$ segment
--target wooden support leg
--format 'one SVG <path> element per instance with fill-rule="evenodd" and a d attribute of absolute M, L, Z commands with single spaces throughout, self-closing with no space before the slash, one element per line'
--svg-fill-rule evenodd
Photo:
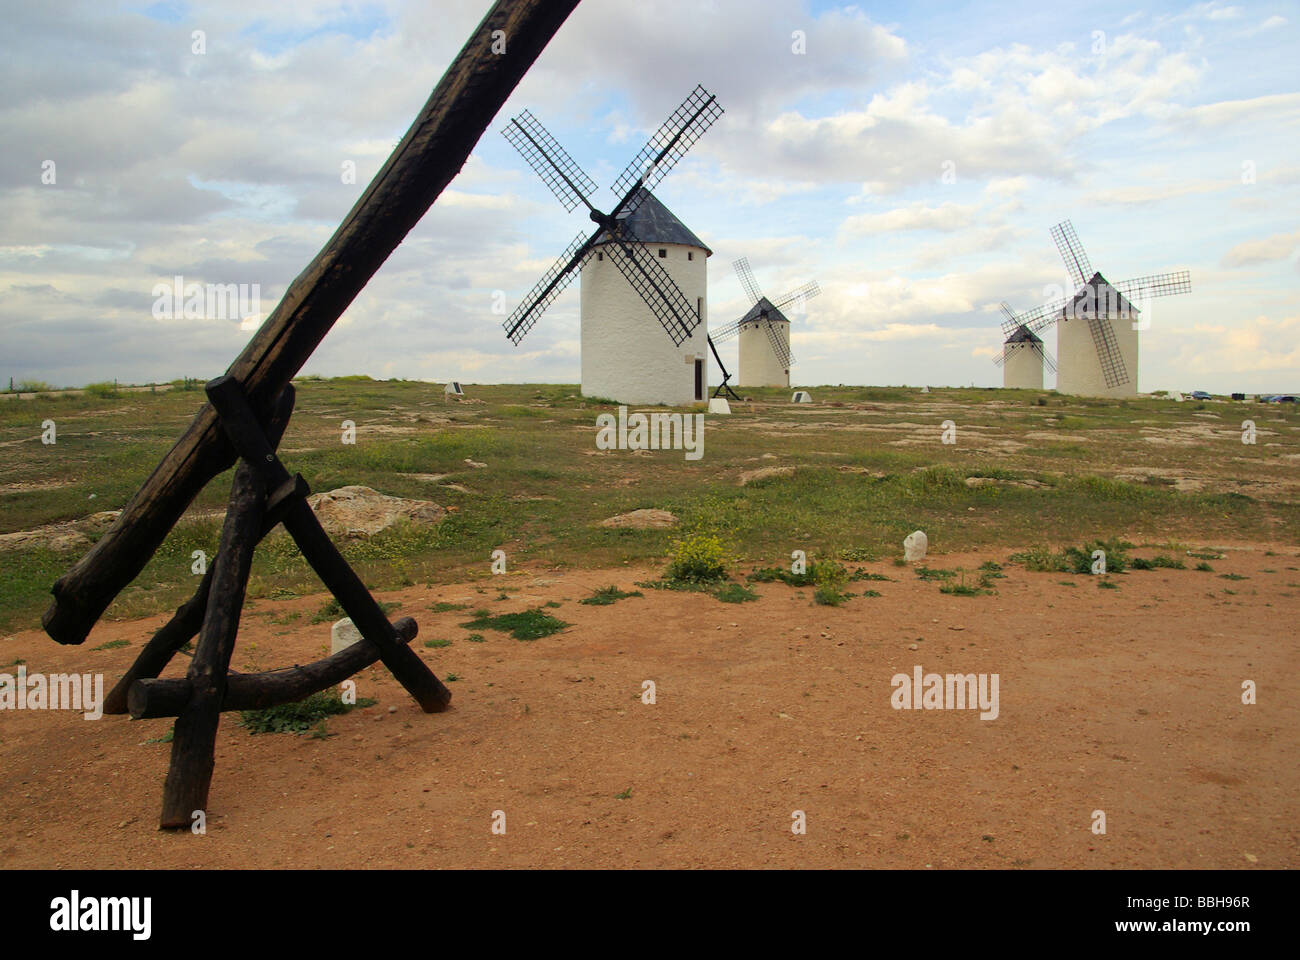
<path fill-rule="evenodd" d="M 259 539 L 265 507 L 265 491 L 259 477 L 245 461 L 236 470 L 199 641 L 187 675 L 192 689 L 192 698 L 175 723 L 170 765 L 165 785 L 160 828 L 189 828 L 195 811 L 206 811 L 214 761 L 214 748 L 233 650 L 254 550 Z"/>
<path fill-rule="evenodd" d="M 307 560 L 367 641 L 377 648 L 385 665 L 426 712 L 438 712 L 447 708 L 452 693 L 432 672 L 414 651 L 400 643 L 395 630 L 364 584 L 335 547 L 304 498 L 298 496 L 287 506 L 283 522 Z M 302 478 L 292 478 L 279 460 L 259 425 L 240 384 L 229 375 L 208 383 L 206 388 L 210 401 L 218 412 L 227 435 L 245 461 L 259 472 L 268 489 L 279 490 L 291 483 L 303 484 Z"/>
<path fill-rule="evenodd" d="M 219 553 L 204 575 L 194 595 L 177 609 L 174 615 L 146 644 L 132 665 L 105 698 L 104 714 L 124 714 L 128 712 L 128 698 L 131 685 L 138 679 L 157 678 L 178 650 L 198 634 L 205 617 L 209 593 Z M 295 401 L 295 389 L 290 383 L 278 398 L 266 428 L 269 441 L 277 446 L 289 422 Z M 281 521 L 288 497 L 282 497 L 277 501 L 275 497 L 268 504 L 258 538 L 259 542 Z"/>

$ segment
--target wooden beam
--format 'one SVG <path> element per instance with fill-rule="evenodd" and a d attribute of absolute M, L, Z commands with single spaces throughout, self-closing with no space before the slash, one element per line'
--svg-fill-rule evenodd
<path fill-rule="evenodd" d="M 119 715 L 128 712 L 129 691 L 136 680 L 157 677 L 183 645 L 198 634 L 204 621 L 209 593 L 217 558 L 214 557 L 193 596 L 178 608 L 172 618 L 150 638 L 131 666 L 105 698 L 103 713 Z M 272 444 L 278 446 L 291 416 L 295 399 L 295 388 L 290 384 L 282 392 L 267 426 L 267 438 Z M 259 543 L 282 519 L 287 504 L 285 496 L 273 496 L 267 506 L 258 539 Z"/>
<path fill-rule="evenodd" d="M 227 372 L 240 380 L 259 415 L 294 376 L 363 287 L 461 169 L 481 135 L 579 0 L 497 0 L 445 73 L 406 135 L 323 249 L 290 286 L 285 295 Z M 202 487 L 234 462 L 234 454 L 210 405 L 206 405 L 125 508 L 116 523 L 52 589 L 55 599 L 41 620 L 47 633 L 59 643 L 80 644 L 115 596 L 137 576 Z M 504 52 L 494 52 L 494 41 L 504 40 Z"/>
<path fill-rule="evenodd" d="M 384 664 L 427 713 L 445 710 L 451 699 L 451 692 L 413 651 L 397 642 L 394 628 L 363 583 L 331 541 L 305 499 L 293 498 L 288 504 L 282 521 L 308 562 L 364 637 L 379 650 Z M 223 428 L 246 463 L 255 470 L 269 489 L 281 489 L 291 482 L 288 472 L 276 456 L 260 427 L 239 383 L 229 375 L 211 381 L 206 387 L 210 402 L 219 411 Z"/>
<path fill-rule="evenodd" d="M 378 649 L 363 639 L 334 654 L 309 664 L 254 674 L 229 673 L 225 698 L 220 708 L 222 712 L 258 709 L 298 701 L 310 695 L 334 686 L 380 660 Z M 132 719 L 150 719 L 180 715 L 193 696 L 193 686 L 189 678 L 143 679 L 133 684 L 129 696 L 129 711 Z M 409 644 L 419 632 L 416 622 L 411 617 L 403 617 L 393 623 L 400 643 Z"/>
<path fill-rule="evenodd" d="M 187 676 L 193 692 L 175 724 L 169 768 L 165 783 L 160 828 L 189 828 L 194 811 L 206 811 L 210 784 L 214 766 L 214 751 L 221 706 L 225 699 L 229 661 L 232 656 L 254 550 L 258 542 L 265 506 L 265 487 L 261 479 L 246 462 L 241 462 L 235 473 L 203 624 Z"/>

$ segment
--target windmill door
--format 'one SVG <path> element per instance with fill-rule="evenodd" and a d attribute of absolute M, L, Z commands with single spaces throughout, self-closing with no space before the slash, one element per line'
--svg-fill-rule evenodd
<path fill-rule="evenodd" d="M 695 363 L 695 401 L 701 401 L 704 399 L 704 360 L 696 358 Z"/>

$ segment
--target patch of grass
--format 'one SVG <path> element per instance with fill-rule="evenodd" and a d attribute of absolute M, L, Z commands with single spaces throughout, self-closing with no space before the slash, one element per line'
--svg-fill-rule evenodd
<path fill-rule="evenodd" d="M 302 614 L 298 611 L 292 611 L 278 616 L 272 616 L 269 621 L 274 624 L 281 625 L 288 624 L 301 618 Z"/>
<path fill-rule="evenodd" d="M 131 641 L 124 639 L 109 641 L 94 648 L 93 651 L 100 651 L 121 648 L 129 645 Z"/>
<path fill-rule="evenodd" d="M 845 592 L 836 584 L 827 583 L 818 585 L 815 589 L 813 598 L 815 604 L 829 606 L 840 606 L 850 598 L 852 594 Z"/>
<path fill-rule="evenodd" d="M 1194 559 L 1207 560 L 1217 560 L 1224 559 L 1225 555 L 1217 552 L 1197 551 L 1198 552 L 1188 551 L 1188 555 Z"/>
<path fill-rule="evenodd" d="M 485 638 L 482 634 L 476 633 L 471 633 L 466 638 L 467 642 L 476 643 L 480 643 L 485 642 Z"/>
<path fill-rule="evenodd" d="M 1182 561 L 1163 555 L 1159 555 L 1151 559 L 1132 558 L 1131 567 L 1135 570 L 1152 570 L 1161 568 L 1176 569 L 1187 569 Z"/>
<path fill-rule="evenodd" d="M 1119 589 L 1118 584 L 1113 581 L 1106 579 L 1102 579 L 1098 581 L 1097 585 L 1099 589 Z"/>
<path fill-rule="evenodd" d="M 712 594 L 720 601 L 728 603 L 741 603 L 759 600 L 759 596 L 756 592 L 738 583 L 729 583 Z"/>
<path fill-rule="evenodd" d="M 143 744 L 150 744 L 171 743 L 174 738 L 174 725 L 163 735 L 156 738 L 151 738 L 144 741 Z"/>
<path fill-rule="evenodd" d="M 328 621 L 332 622 L 342 618 L 344 615 L 342 608 L 336 598 L 331 598 L 323 604 L 321 608 L 312 616 L 311 623 L 315 624 Z"/>
<path fill-rule="evenodd" d="M 355 704 L 344 703 L 335 690 L 317 692 L 297 702 L 262 709 L 241 711 L 239 724 L 250 730 L 251 734 L 292 732 L 302 734 L 329 716 L 344 714 L 359 707 L 373 706 L 377 701 L 372 698 L 358 698 Z"/>
<path fill-rule="evenodd" d="M 442 678 L 448 682 L 455 682 L 461 679 L 459 675 L 455 673 L 448 673 Z"/>
<path fill-rule="evenodd" d="M 626 592 L 613 585 L 595 590 L 592 595 L 579 601 L 580 604 L 589 605 L 611 605 L 621 599 L 645 596 L 639 591 Z"/>
<path fill-rule="evenodd" d="M 917 566 L 915 570 L 917 578 L 928 581 L 943 581 L 952 579 L 957 576 L 957 571 L 948 569 L 936 568 L 932 568 L 925 566 Z"/>
<path fill-rule="evenodd" d="M 1219 578 L 1232 581 L 1237 581 L 1249 579 L 1249 577 L 1234 573 L 1228 573 L 1224 574 L 1220 574 Z"/>
<path fill-rule="evenodd" d="M 562 603 L 555 601 L 548 601 L 543 605 L 547 608 L 557 609 L 562 607 Z M 640 594 L 629 594 L 629 596 L 636 596 Z"/>
<path fill-rule="evenodd" d="M 965 572 L 963 570 L 955 583 L 950 579 L 942 583 L 939 589 L 941 593 L 958 596 L 975 596 L 991 594 L 993 590 L 989 588 L 987 578 L 982 576 L 977 584 L 970 584 L 966 582 Z"/>
<path fill-rule="evenodd" d="M 435 638 L 424 641 L 424 646 L 427 648 L 433 648 L 435 649 L 448 647 L 452 644 L 451 640 L 443 638 Z"/>
<path fill-rule="evenodd" d="M 571 625 L 538 609 L 523 612 L 504 614 L 493 616 L 486 610 L 478 610 L 474 619 L 459 625 L 467 629 L 491 629 L 510 633 L 516 640 L 531 641 L 556 633 Z"/>
<path fill-rule="evenodd" d="M 1077 583 L 1073 581 L 1057 581 L 1058 585 L 1066 586 L 1072 588 L 1077 587 Z"/>
<path fill-rule="evenodd" d="M 623 791 L 617 794 L 616 795 L 616 799 L 629 799 L 632 794 L 632 788 L 628 787 Z"/>
<path fill-rule="evenodd" d="M 897 582 L 885 575 L 859 569 L 850 575 L 848 579 L 853 582 L 862 581 L 885 582 Z"/>
<path fill-rule="evenodd" d="M 1214 568 L 1207 562 L 1201 561 L 1193 568 L 1197 571 L 1206 572 L 1213 572 Z"/>
<path fill-rule="evenodd" d="M 871 589 L 867 589 L 862 591 L 860 595 L 865 598 L 878 597 L 883 596 L 880 592 Z"/>
<path fill-rule="evenodd" d="M 466 609 L 468 605 L 448 602 L 437 602 L 431 605 L 429 609 L 433 612 L 438 613 L 457 611 Z"/>

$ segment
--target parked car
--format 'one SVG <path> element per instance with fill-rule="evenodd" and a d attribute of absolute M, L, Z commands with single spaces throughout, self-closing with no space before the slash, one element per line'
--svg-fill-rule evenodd
<path fill-rule="evenodd" d="M 1294 395 L 1266 395 L 1259 398 L 1259 402 L 1272 403 L 1296 403 L 1298 398 Z"/>
<path fill-rule="evenodd" d="M 1206 391 L 1196 390 L 1189 394 L 1190 398 L 1198 400 L 1208 400 L 1212 399 L 1212 395 Z"/>

